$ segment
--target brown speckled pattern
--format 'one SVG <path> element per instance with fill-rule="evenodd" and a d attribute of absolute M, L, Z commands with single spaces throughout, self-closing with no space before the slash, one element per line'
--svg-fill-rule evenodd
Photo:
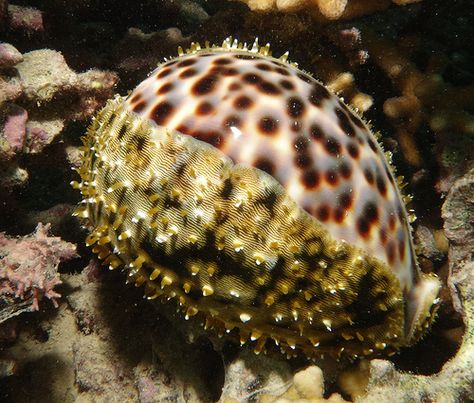
<path fill-rule="evenodd" d="M 414 259 L 406 214 L 385 157 L 366 125 L 320 83 L 286 62 L 269 57 L 267 47 L 245 50 L 226 40 L 222 47 L 202 50 L 196 44 L 188 53 L 159 67 L 125 99 L 116 97 L 98 114 L 84 139 L 83 164 L 79 170 L 82 182 L 73 184 L 84 196 L 77 215 L 86 219 L 92 231 L 86 242 L 111 269 L 124 265 L 132 282 L 145 286 L 146 297 L 176 299 L 187 318 L 199 314 L 208 326 L 222 332 L 239 332 L 241 341 L 251 340 L 257 353 L 265 349 L 271 339 L 287 353 L 300 350 L 311 356 L 329 353 L 335 357 L 386 354 L 416 341 L 429 326 L 437 305 L 438 279 L 420 273 Z"/>
<path fill-rule="evenodd" d="M 163 64 L 135 89 L 126 102 L 134 112 L 161 125 L 192 136 L 215 146 L 237 163 L 256 167 L 274 176 L 303 208 L 323 223 L 335 237 L 360 247 L 388 263 L 397 274 L 404 288 L 410 288 L 414 280 L 414 260 L 405 210 L 382 152 L 364 123 L 319 82 L 288 64 L 265 56 L 232 51 L 215 53 L 205 52 L 190 55 Z"/>

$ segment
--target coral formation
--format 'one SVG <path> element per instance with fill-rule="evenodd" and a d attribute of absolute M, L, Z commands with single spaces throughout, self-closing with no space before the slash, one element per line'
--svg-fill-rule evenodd
<path fill-rule="evenodd" d="M 8 6 L 8 28 L 14 31 L 19 31 L 23 34 L 30 36 L 43 32 L 44 28 L 43 13 L 36 8 L 32 7 L 26 7 L 10 4 Z"/>
<path fill-rule="evenodd" d="M 60 52 L 47 49 L 28 52 L 23 55 L 10 44 L 2 44 L 0 51 L 0 103 L 1 108 L 0 123 L 2 127 L 0 134 L 0 163 L 3 168 L 0 177 L 0 183 L 5 190 L 24 183 L 28 177 L 27 172 L 18 166 L 18 156 L 24 153 L 39 153 L 62 132 L 67 121 L 87 118 L 100 107 L 105 100 L 110 97 L 118 77 L 112 72 L 101 71 L 97 69 L 78 74 L 70 69 Z"/>
<path fill-rule="evenodd" d="M 8 237 L 5 233 L 0 233 L 0 323 L 25 311 L 39 310 L 39 301 L 44 297 L 50 300 L 57 307 L 60 294 L 53 289 L 61 283 L 57 269 L 59 263 L 77 257 L 75 245 L 63 241 L 59 238 L 47 236 L 50 226 L 39 223 L 33 234 L 24 237 L 20 239 Z"/>
<path fill-rule="evenodd" d="M 316 18 L 326 20 L 330 20 L 349 19 L 357 17 L 386 9 L 391 5 L 390 0 L 241 0 L 249 6 L 252 10 L 265 12 L 272 11 L 291 12 L 303 10 L 311 13 Z M 420 0 L 392 0 L 392 2 L 398 5 L 405 5 L 422 1 Z"/>
<path fill-rule="evenodd" d="M 53 50 L 45 49 L 28 52 L 23 55 L 23 61 L 15 66 L 22 85 L 22 101 L 28 104 L 36 104 L 40 106 L 46 106 L 54 101 L 57 105 L 60 100 L 63 108 L 62 115 L 64 119 L 83 119 L 91 115 L 111 94 L 117 79 L 115 73 L 97 70 L 91 70 L 78 74 L 71 70 L 67 65 L 61 53 Z M 75 103 L 70 102 L 75 99 Z"/>
<path fill-rule="evenodd" d="M 408 163 L 418 168 L 424 164 L 422 155 L 416 143 L 416 134 L 424 124 L 429 126 L 436 136 L 438 147 L 444 149 L 449 145 L 451 132 L 458 133 L 456 142 L 462 141 L 465 147 L 472 148 L 474 144 L 470 139 L 474 133 L 474 117 L 472 113 L 470 102 L 472 98 L 472 85 L 461 90 L 443 80 L 443 71 L 447 65 L 441 54 L 437 53 L 432 55 L 423 73 L 410 58 L 420 44 L 416 44 L 407 49 L 399 46 L 400 38 L 396 43 L 375 33 L 368 26 L 361 27 L 363 46 L 368 50 L 373 62 L 377 64 L 391 81 L 399 95 L 388 99 L 384 103 L 384 111 L 388 118 L 392 120 L 397 128 L 397 138 Z M 452 180 L 441 179 L 439 190 L 444 192 L 448 191 L 455 176 L 469 168 L 458 162 L 448 166 L 440 161 L 442 167 L 446 170 L 443 176 L 450 175 Z M 445 152 L 440 150 L 441 159 Z M 465 163 L 472 165 L 472 160 Z"/>

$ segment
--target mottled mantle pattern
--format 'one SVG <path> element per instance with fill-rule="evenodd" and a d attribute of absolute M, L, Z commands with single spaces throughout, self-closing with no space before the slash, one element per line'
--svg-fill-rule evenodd
<path fill-rule="evenodd" d="M 144 286 L 147 298 L 176 298 L 186 316 L 202 315 L 207 327 L 214 327 L 221 333 L 238 329 L 242 343 L 250 339 L 259 353 L 271 338 L 285 351 L 301 350 L 310 355 L 329 353 L 338 357 L 391 353 L 401 346 L 414 343 L 429 326 L 437 303 L 438 279 L 420 273 L 415 262 L 408 220 L 396 183 L 381 150 L 367 126 L 324 86 L 286 61 L 286 57 L 271 59 L 268 46 L 259 47 L 257 42 L 250 48 L 227 39 L 220 48 L 196 45 L 178 58 L 163 64 L 126 99 L 119 97 L 109 102 L 93 122 L 84 141 L 81 183 L 73 183 L 85 196 L 77 214 L 87 219 L 93 230 L 86 241 L 111 269 L 125 265 L 131 281 Z"/>

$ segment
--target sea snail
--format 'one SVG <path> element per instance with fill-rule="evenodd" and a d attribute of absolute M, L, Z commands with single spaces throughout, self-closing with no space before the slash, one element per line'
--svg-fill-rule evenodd
<path fill-rule="evenodd" d="M 85 137 L 79 181 L 72 184 L 82 192 L 83 199 L 76 214 L 85 219 L 92 231 L 86 241 L 110 269 L 124 267 L 131 281 L 144 286 L 145 297 L 176 299 L 186 318 L 199 314 L 208 327 L 239 334 L 242 343 L 250 341 L 258 353 L 274 342 L 288 353 L 300 351 L 311 357 L 327 353 L 338 358 L 390 354 L 417 341 L 431 324 L 438 303 L 439 279 L 421 272 L 417 266 L 407 212 L 386 156 L 366 124 L 325 86 L 287 60 L 287 54 L 277 59 L 270 56 L 269 46 L 247 46 L 227 38 L 221 46 L 193 44 L 186 52 L 179 48 L 179 56 L 163 63 L 128 96 L 111 99 L 94 119 Z"/>

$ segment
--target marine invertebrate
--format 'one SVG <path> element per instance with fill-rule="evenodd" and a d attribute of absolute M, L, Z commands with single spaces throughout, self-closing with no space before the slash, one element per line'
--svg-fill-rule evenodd
<path fill-rule="evenodd" d="M 365 123 L 320 83 L 288 61 L 286 53 L 279 60 L 270 56 L 269 46 L 246 46 L 227 38 L 220 47 L 194 45 L 178 57 L 163 64 L 126 98 L 116 97 L 97 116 L 84 139 L 83 164 L 78 170 L 82 181 L 73 183 L 85 197 L 76 215 L 87 219 L 92 231 L 86 242 L 111 269 L 125 265 L 131 281 L 144 286 L 147 298 L 176 298 L 188 318 L 200 313 L 208 326 L 222 333 L 238 329 L 242 343 L 250 339 L 259 353 L 271 338 L 287 353 L 297 348 L 309 355 L 327 353 L 352 357 L 390 352 L 418 340 L 431 322 L 436 305 L 439 280 L 419 272 L 415 261 L 407 215 L 396 182 L 382 151 Z"/>

